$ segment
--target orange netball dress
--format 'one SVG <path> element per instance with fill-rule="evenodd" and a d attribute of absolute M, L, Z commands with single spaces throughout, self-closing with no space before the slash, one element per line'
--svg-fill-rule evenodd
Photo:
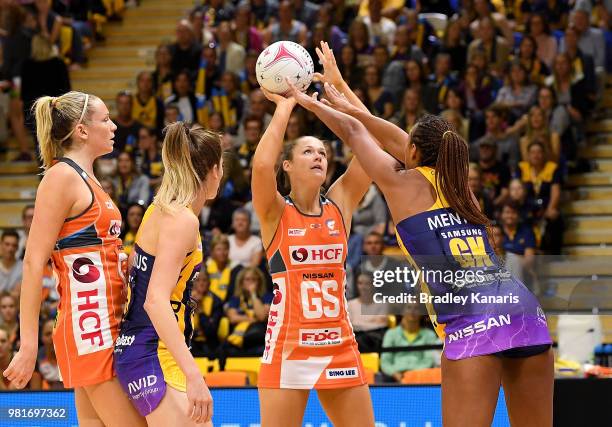
<path fill-rule="evenodd" d="M 366 384 L 365 377 L 353 331 L 346 310 L 344 265 L 347 251 L 346 233 L 340 211 L 332 201 L 321 197 L 321 215 L 307 215 L 300 212 L 288 196 L 283 213 L 273 239 L 266 252 L 274 285 L 274 297 L 270 310 L 258 386 L 264 388 L 310 389 L 342 388 Z"/>
<path fill-rule="evenodd" d="M 73 161 L 63 157 L 59 161 L 68 164 L 81 176 L 91 191 L 92 201 L 89 207 L 79 215 L 65 220 L 52 254 L 53 267 L 58 279 L 58 291 L 60 299 L 53 338 L 60 373 L 65 387 L 79 387 L 103 382 L 113 377 L 113 344 L 117 336 L 125 297 L 122 267 L 121 242 L 119 238 L 121 227 L 121 214 L 107 193 Z"/>

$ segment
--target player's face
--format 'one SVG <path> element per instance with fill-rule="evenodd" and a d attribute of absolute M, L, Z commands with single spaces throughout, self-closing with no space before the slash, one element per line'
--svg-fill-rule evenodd
<path fill-rule="evenodd" d="M 90 120 L 86 125 L 77 125 L 86 127 L 87 137 L 87 143 L 92 145 L 92 147 L 97 154 L 102 155 L 112 152 L 114 142 L 113 140 L 115 131 L 117 127 L 110 118 L 109 112 L 105 104 L 100 99 L 96 99 L 92 102 L 94 103 L 94 111 Z"/>
<path fill-rule="evenodd" d="M 0 313 L 2 317 L 5 322 L 11 323 L 15 321 L 17 317 L 17 308 L 15 302 L 13 298 L 9 296 L 4 296 L 0 301 Z"/>
<path fill-rule="evenodd" d="M 327 169 L 327 156 L 324 144 L 319 140 L 313 137 L 310 137 L 300 140 L 293 149 L 293 159 L 285 161 L 283 166 L 285 170 L 296 182 L 300 182 L 305 179 L 312 178 L 318 180 L 318 185 L 322 184 L 326 177 Z"/>

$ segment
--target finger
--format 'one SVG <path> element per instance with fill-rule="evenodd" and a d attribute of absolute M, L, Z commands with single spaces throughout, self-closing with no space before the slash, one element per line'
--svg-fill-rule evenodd
<path fill-rule="evenodd" d="M 9 375 L 12 375 L 14 371 L 14 368 L 12 364 L 5 370 L 4 369 L 3 375 L 5 378 L 9 378 Z"/>
<path fill-rule="evenodd" d="M 299 91 L 298 90 L 294 84 L 292 83 L 288 77 L 285 77 L 285 80 L 290 89 L 290 91 L 293 95 L 297 95 Z"/>
<path fill-rule="evenodd" d="M 319 59 L 320 63 L 322 63 L 322 65 L 325 61 L 325 57 L 321 49 L 320 50 L 318 46 L 315 50 L 316 53 Z"/>
<path fill-rule="evenodd" d="M 190 418 L 192 418 L 194 413 L 195 407 L 195 401 L 192 399 L 188 398 L 187 415 Z"/>
<path fill-rule="evenodd" d="M 12 384 L 18 389 L 23 389 L 27 383 L 22 379 L 24 378 L 17 378 L 16 380 L 12 381 Z"/>
<path fill-rule="evenodd" d="M 203 420 L 205 422 L 209 422 L 212 420 L 213 412 L 213 405 L 212 401 L 208 401 L 205 407 L 206 411 L 206 413 L 202 415 L 204 415 Z"/>
<path fill-rule="evenodd" d="M 196 401 L 194 407 L 192 418 L 195 422 L 199 423 L 202 415 L 202 402 Z"/>
<path fill-rule="evenodd" d="M 326 58 L 331 62 L 334 64 L 335 64 L 335 59 L 333 53 L 333 52 L 329 46 L 330 45 L 326 42 L 325 41 Z"/>
<path fill-rule="evenodd" d="M 315 72 L 313 76 L 313 81 L 318 82 L 324 81 L 324 76 L 321 74 L 317 72 Z"/>
<path fill-rule="evenodd" d="M 332 85 L 327 83 L 326 82 L 325 87 L 326 92 L 328 92 L 334 97 L 339 97 L 340 95 L 340 94 L 336 88 Z"/>
<path fill-rule="evenodd" d="M 320 102 L 329 107 L 333 108 L 335 106 L 332 103 L 325 98 L 322 98 L 320 101 Z"/>
<path fill-rule="evenodd" d="M 318 101 L 318 94 L 319 96 L 318 92 L 314 91 L 316 92 L 313 92 L 310 96 L 313 100 Z"/>

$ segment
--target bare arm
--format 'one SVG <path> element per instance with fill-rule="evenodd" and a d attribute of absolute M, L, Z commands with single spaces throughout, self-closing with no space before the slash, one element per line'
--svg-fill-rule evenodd
<path fill-rule="evenodd" d="M 159 228 L 159 235 L 156 250 L 155 261 L 144 305 L 145 310 L 149 316 L 160 338 L 165 344 L 179 366 L 186 376 L 200 375 L 200 371 L 187 347 L 184 337 L 179 328 L 170 302 L 172 292 L 178 280 L 184 260 L 186 254 L 194 249 L 198 226 L 197 218 L 183 210 L 175 215 L 163 214 Z"/>
<path fill-rule="evenodd" d="M 333 52 L 326 42 L 321 42 L 321 48 L 316 49 L 317 54 L 324 68 L 324 75 L 315 74 L 315 78 L 319 80 L 332 85 L 336 90 L 335 97 L 326 90 L 326 98 L 334 98 L 333 107 L 345 113 L 358 118 L 366 127 L 376 141 L 381 146 L 394 157 L 399 160 L 403 160 L 405 155 L 406 145 L 408 137 L 406 133 L 396 126 L 381 119 L 373 128 L 371 124 L 365 123 L 362 119 L 365 117 L 373 117 L 367 108 L 344 80 L 338 68 Z M 385 125 L 389 128 L 384 132 L 380 132 L 379 129 L 383 129 Z"/>
<path fill-rule="evenodd" d="M 267 97 L 277 105 L 274 115 L 258 145 L 252 161 L 252 173 L 251 186 L 253 197 L 253 207 L 261 223 L 262 239 L 265 247 L 269 244 L 281 216 L 284 205 L 283 197 L 276 190 L 276 162 L 283 149 L 283 140 L 290 115 L 296 102 L 293 98 L 285 98 L 279 95 L 271 94 L 264 90 Z"/>
<path fill-rule="evenodd" d="M 71 210 L 76 200 L 76 192 L 70 191 L 55 191 L 59 188 L 74 188 L 76 177 L 72 171 L 59 167 L 54 167 L 49 170 L 38 187 L 33 220 L 24 259 L 20 306 L 20 350 L 11 362 L 9 368 L 4 372 L 4 376 L 11 380 L 17 388 L 23 388 L 29 381 L 33 372 L 38 348 L 39 321 L 42 293 L 43 270 L 49 259 L 65 219 L 70 216 Z"/>
<path fill-rule="evenodd" d="M 173 309 L 170 302 L 172 292 L 179 277 L 184 260 L 186 254 L 194 249 L 199 223 L 198 218 L 186 209 L 173 215 L 169 214 L 162 214 L 159 226 L 159 232 L 156 250 L 156 257 L 145 301 L 144 307 L 157 333 L 168 349 L 187 379 L 187 396 L 189 401 L 188 414 L 193 419 L 197 421 L 209 420 L 212 415 L 212 399 L 197 365 L 187 346 L 185 339 L 178 326 Z"/>
<path fill-rule="evenodd" d="M 368 159 L 365 163 L 361 164 L 365 171 L 379 186 L 384 187 L 392 186 L 398 183 L 398 176 L 396 172 L 398 163 L 393 157 L 380 148 L 372 138 L 365 127 L 356 119 L 332 108 L 312 97 L 298 91 L 293 84 L 289 83 L 294 97 L 300 105 L 312 112 L 335 134 L 352 149 L 358 159 Z M 327 92 L 331 86 L 326 82 L 325 87 Z"/>

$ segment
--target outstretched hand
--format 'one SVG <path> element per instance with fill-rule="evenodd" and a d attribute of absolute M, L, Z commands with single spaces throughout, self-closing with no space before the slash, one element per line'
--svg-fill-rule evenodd
<path fill-rule="evenodd" d="M 293 99 L 300 105 L 304 108 L 310 111 L 320 102 L 317 98 L 318 94 L 315 92 L 310 96 L 305 93 L 300 91 L 287 77 L 286 81 L 289 86 L 290 90 L 290 94 Z"/>
<path fill-rule="evenodd" d="M 322 103 L 341 112 L 351 115 L 357 108 L 351 104 L 343 93 L 342 93 L 332 84 L 326 83 L 324 84 L 325 94 L 325 98 L 320 100 Z"/>
<path fill-rule="evenodd" d="M 332 84 L 339 87 L 343 82 L 343 78 L 339 69 L 333 52 L 327 42 L 321 41 L 320 48 L 316 47 L 316 53 L 323 68 L 324 74 L 316 73 L 314 74 L 313 79 L 315 81 Z"/>

